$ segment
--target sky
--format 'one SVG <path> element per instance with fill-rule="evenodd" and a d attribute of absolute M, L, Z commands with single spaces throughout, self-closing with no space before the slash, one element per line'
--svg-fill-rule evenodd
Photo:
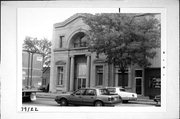
<path fill-rule="evenodd" d="M 93 13 L 91 14 L 100 13 L 117 13 L 119 12 L 119 8 L 18 8 L 18 17 L 18 21 L 17 25 L 18 29 L 18 40 L 19 40 L 23 41 L 27 35 L 31 37 L 40 39 L 47 38 L 48 40 L 52 40 L 53 26 L 53 24 L 60 22 L 62 22 L 76 13 Z"/>

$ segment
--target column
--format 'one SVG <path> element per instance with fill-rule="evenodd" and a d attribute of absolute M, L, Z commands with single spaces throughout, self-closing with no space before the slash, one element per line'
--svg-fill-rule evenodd
<path fill-rule="evenodd" d="M 145 82 L 144 78 L 145 80 L 144 75 L 144 67 L 142 70 L 142 95 L 145 95 L 145 91 L 144 86 L 145 88 Z"/>
<path fill-rule="evenodd" d="M 87 73 L 86 86 L 89 87 L 90 87 L 90 55 L 87 55 Z"/>
<path fill-rule="evenodd" d="M 112 86 L 116 86 L 117 82 L 116 84 L 116 71 L 114 63 L 112 63 L 112 82 L 113 80 Z"/>
<path fill-rule="evenodd" d="M 56 73 L 56 69 L 54 57 L 54 52 L 52 52 L 51 59 L 51 63 L 52 61 L 50 71 L 50 75 L 49 88 L 49 92 L 56 92 L 56 78 L 57 74 Z"/>
<path fill-rule="evenodd" d="M 131 84 L 133 77 L 132 79 L 132 75 L 131 71 L 132 73 L 131 69 L 132 70 L 131 66 L 129 67 L 128 68 L 128 88 L 131 88 L 132 90 L 132 82 Z"/>
<path fill-rule="evenodd" d="M 70 71 L 71 69 L 70 74 L 70 91 L 73 91 L 74 89 L 74 56 L 71 56 L 71 67 Z"/>
<path fill-rule="evenodd" d="M 67 65 L 66 70 L 67 68 L 67 73 L 66 76 L 67 74 L 66 85 L 66 91 L 69 91 L 70 89 L 70 57 L 68 57 L 67 60 Z"/>

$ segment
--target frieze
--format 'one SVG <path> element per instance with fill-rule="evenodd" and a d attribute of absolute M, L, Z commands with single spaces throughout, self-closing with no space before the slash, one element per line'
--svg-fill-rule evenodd
<path fill-rule="evenodd" d="M 95 58 L 94 63 L 106 63 L 106 59 L 96 59 Z"/>

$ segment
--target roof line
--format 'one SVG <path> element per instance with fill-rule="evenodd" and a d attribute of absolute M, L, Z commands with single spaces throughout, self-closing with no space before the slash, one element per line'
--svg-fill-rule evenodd
<path fill-rule="evenodd" d="M 78 13 L 76 14 L 75 14 L 69 18 L 64 21 L 59 23 L 55 23 L 54 26 L 54 28 L 59 28 L 63 27 L 72 22 L 80 17 L 84 17 L 86 16 L 82 13 Z"/>

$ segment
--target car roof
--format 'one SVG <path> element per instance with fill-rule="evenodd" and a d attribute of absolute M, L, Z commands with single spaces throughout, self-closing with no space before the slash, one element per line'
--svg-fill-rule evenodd
<path fill-rule="evenodd" d="M 115 88 L 124 89 L 126 88 L 118 87 L 105 87 L 108 88 Z"/>
<path fill-rule="evenodd" d="M 80 88 L 83 89 L 103 89 L 105 87 L 87 87 L 85 88 Z"/>

